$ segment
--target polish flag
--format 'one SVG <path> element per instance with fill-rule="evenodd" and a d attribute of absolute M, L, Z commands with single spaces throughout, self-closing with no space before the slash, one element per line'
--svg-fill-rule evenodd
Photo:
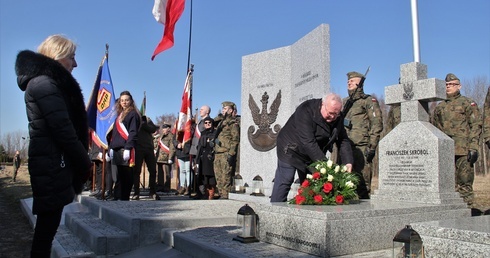
<path fill-rule="evenodd" d="M 192 124 L 191 104 L 192 100 L 191 93 L 193 72 L 191 68 L 188 73 L 185 83 L 182 98 L 182 103 L 177 122 L 176 128 L 178 141 L 182 143 L 186 143 L 188 141 L 192 138 L 191 128 Z"/>
<path fill-rule="evenodd" d="M 155 0 L 154 6 L 152 11 L 153 15 L 158 22 L 164 24 L 164 34 L 160 42 L 154 51 L 154 52 L 150 60 L 154 60 L 155 56 L 164 51 L 170 48 L 174 45 L 174 35 L 173 35 L 176 23 L 182 14 L 184 10 L 185 0 Z"/>

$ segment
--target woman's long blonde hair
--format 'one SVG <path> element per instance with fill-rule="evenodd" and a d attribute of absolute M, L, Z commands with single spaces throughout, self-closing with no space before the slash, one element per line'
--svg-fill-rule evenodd
<path fill-rule="evenodd" d="M 56 35 L 52 35 L 47 38 L 39 45 L 37 49 L 38 53 L 42 54 L 55 60 L 58 60 L 69 57 L 76 52 L 76 44 L 71 40 L 62 35 L 58 34 Z"/>

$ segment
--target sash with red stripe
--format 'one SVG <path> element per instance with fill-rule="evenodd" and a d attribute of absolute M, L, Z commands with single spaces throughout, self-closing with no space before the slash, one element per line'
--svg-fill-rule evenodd
<path fill-rule="evenodd" d="M 201 136 L 201 132 L 198 125 L 197 127 L 196 125 L 194 136 L 198 138 L 198 140 Z"/>
<path fill-rule="evenodd" d="M 119 133 L 123 139 L 127 141 L 129 137 L 129 134 L 125 126 L 120 120 L 121 114 L 116 121 L 116 128 Z M 130 151 L 130 155 L 129 164 L 130 167 L 134 167 L 135 165 L 135 151 L 133 147 Z"/>
<path fill-rule="evenodd" d="M 158 143 L 159 146 L 162 151 L 168 154 L 170 153 L 170 150 L 168 146 L 163 143 L 161 139 L 160 139 Z"/>

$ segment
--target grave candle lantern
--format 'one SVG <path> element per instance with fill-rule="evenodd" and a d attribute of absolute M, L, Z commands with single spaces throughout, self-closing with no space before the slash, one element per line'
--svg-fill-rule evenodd
<path fill-rule="evenodd" d="M 237 214 L 237 226 L 242 229 L 239 234 L 232 239 L 244 243 L 249 243 L 258 242 L 260 241 L 256 238 L 257 232 L 257 216 L 253 209 L 246 204 L 240 208 Z"/>
<path fill-rule="evenodd" d="M 242 176 L 241 176 L 238 174 L 234 176 L 233 186 L 232 188 L 232 192 L 242 194 L 240 193 L 244 193 L 244 185 Z"/>
<path fill-rule="evenodd" d="M 263 179 L 258 175 L 253 178 L 252 193 L 251 195 L 256 196 L 265 196 L 263 193 Z"/>
<path fill-rule="evenodd" d="M 393 258 L 423 258 L 424 256 L 422 241 L 420 235 L 416 231 L 412 229 L 410 225 L 408 225 L 398 232 L 395 236 L 393 240 Z"/>

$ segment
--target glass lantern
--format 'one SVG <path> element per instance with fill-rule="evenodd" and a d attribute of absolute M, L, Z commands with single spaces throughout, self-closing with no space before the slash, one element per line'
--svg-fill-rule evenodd
<path fill-rule="evenodd" d="M 258 175 L 253 178 L 252 193 L 251 195 L 256 196 L 265 196 L 263 192 L 264 192 L 263 187 L 263 179 Z"/>
<path fill-rule="evenodd" d="M 393 240 L 393 258 L 423 258 L 424 254 L 422 240 L 420 236 L 416 231 L 412 229 L 410 225 L 406 225 L 406 227 L 399 231 L 395 236 Z"/>
<path fill-rule="evenodd" d="M 260 241 L 256 238 L 257 230 L 257 216 L 253 209 L 246 204 L 240 208 L 237 214 L 237 227 L 241 228 L 241 232 L 237 236 L 232 239 L 244 243 L 251 243 Z"/>
<path fill-rule="evenodd" d="M 241 175 L 238 174 L 234 176 L 232 191 L 230 192 L 237 193 L 241 194 L 245 192 L 244 186 L 243 179 Z"/>

